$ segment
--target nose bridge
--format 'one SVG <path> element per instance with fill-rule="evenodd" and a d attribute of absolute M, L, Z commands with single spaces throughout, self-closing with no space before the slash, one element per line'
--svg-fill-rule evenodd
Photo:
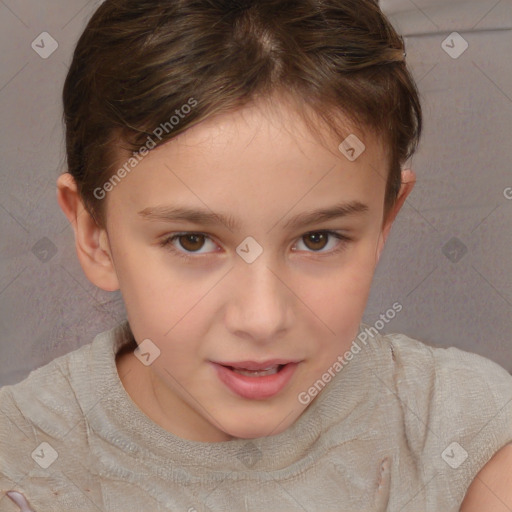
<path fill-rule="evenodd" d="M 264 341 L 274 338 L 289 326 L 290 293 L 279 276 L 280 270 L 269 252 L 264 251 L 254 262 L 248 263 L 242 258 L 237 262 L 235 270 L 231 276 L 234 280 L 233 291 L 229 301 L 229 308 L 227 316 L 228 328 L 234 333 L 247 336 Z"/>

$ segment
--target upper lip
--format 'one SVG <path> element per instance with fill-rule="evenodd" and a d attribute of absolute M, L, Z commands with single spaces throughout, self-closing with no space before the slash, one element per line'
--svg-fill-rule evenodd
<path fill-rule="evenodd" d="M 284 364 L 299 362 L 294 360 L 286 359 L 272 359 L 268 360 L 259 362 L 255 361 L 248 361 L 226 362 L 215 362 L 215 363 L 223 366 L 234 367 L 232 368 L 251 370 L 263 370 L 278 365 L 286 365 Z"/>

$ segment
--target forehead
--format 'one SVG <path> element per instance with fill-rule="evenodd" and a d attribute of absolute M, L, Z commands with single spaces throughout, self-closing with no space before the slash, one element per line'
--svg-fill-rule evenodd
<path fill-rule="evenodd" d="M 281 95 L 274 96 L 250 103 L 244 107 L 208 118 L 175 138 L 174 150 L 178 151 L 194 146 L 198 149 L 207 148 L 232 147 L 236 144 L 243 144 L 246 148 L 250 145 L 256 146 L 265 141 L 265 146 L 259 145 L 260 151 L 265 151 L 268 147 L 278 151 L 273 154 L 276 156 L 296 146 L 306 149 L 303 153 L 304 157 L 322 150 L 329 151 L 337 158 L 342 154 L 352 161 L 362 150 L 382 162 L 387 156 L 387 149 L 380 138 L 370 130 L 362 130 L 351 125 L 341 112 L 335 116 L 338 121 L 337 126 L 328 126 L 311 107 L 302 106 L 302 110 L 307 116 L 306 120 L 291 100 L 285 99 Z M 356 150 L 356 155 L 351 151 L 351 147 Z"/>
<path fill-rule="evenodd" d="M 345 139 L 341 139 L 325 126 L 307 124 L 296 110 L 284 103 L 251 103 L 238 110 L 214 116 L 190 128 L 173 139 L 150 151 L 107 200 L 128 202 L 140 209 L 164 205 L 177 201 L 209 208 L 214 211 L 232 209 L 242 212 L 245 206 L 253 215 L 257 210 L 273 211 L 281 218 L 285 210 L 316 207 L 319 201 L 334 204 L 342 197 L 347 200 L 374 203 L 376 212 L 383 201 L 387 170 L 387 155 L 384 147 L 372 133 L 346 129 Z"/>

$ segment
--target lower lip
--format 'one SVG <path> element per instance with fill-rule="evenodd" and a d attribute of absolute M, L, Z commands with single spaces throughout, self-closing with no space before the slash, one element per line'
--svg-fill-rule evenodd
<path fill-rule="evenodd" d="M 269 398 L 277 394 L 286 386 L 299 363 L 289 363 L 283 366 L 279 372 L 271 375 L 256 377 L 249 377 L 235 372 L 229 368 L 216 363 L 212 363 L 216 370 L 220 379 L 231 391 L 244 398 L 258 400 Z"/>

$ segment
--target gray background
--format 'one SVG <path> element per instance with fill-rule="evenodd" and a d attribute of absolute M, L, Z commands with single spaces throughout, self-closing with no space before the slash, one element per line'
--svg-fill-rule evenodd
<path fill-rule="evenodd" d="M 484 355 L 512 371 L 512 200 L 505 196 L 512 183 L 512 145 L 510 141 L 512 122 L 512 0 L 382 0 L 381 7 L 405 39 L 408 61 L 419 86 L 425 114 L 425 130 L 421 145 L 411 164 L 419 180 L 395 224 L 378 268 L 364 320 L 370 326 L 398 300 L 404 309 L 384 327 L 383 332 L 400 332 L 433 345 L 454 346 Z M 3 51 L 0 57 L 0 153 L 2 157 L 0 176 L 0 386 L 21 381 L 30 371 L 90 341 L 94 335 L 113 326 L 125 316 L 120 295 L 95 289 L 85 278 L 75 254 L 73 234 L 56 201 L 55 180 L 64 169 L 64 144 L 61 117 L 61 90 L 75 43 L 90 16 L 101 2 L 72 0 L 50 3 L 31 0 L 0 0 L 0 40 Z M 58 42 L 58 49 L 44 60 L 30 45 L 41 41 L 40 33 L 47 32 Z M 469 47 L 455 59 L 444 50 L 460 53 L 464 39 Z M 463 39 L 450 35 L 456 31 Z"/>

